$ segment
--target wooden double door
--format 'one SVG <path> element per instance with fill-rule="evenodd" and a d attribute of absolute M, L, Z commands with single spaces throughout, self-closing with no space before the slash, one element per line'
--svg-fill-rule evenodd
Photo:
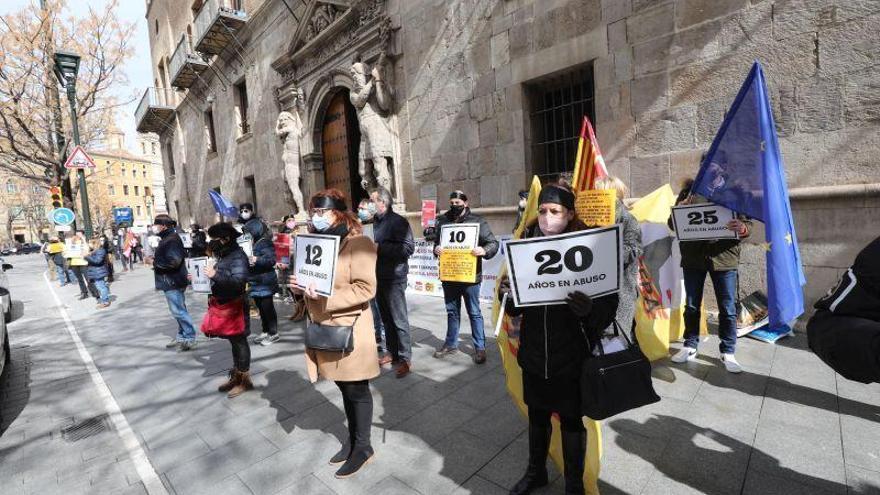
<path fill-rule="evenodd" d="M 358 202 L 368 195 L 360 186 L 360 177 L 358 171 L 358 157 L 360 142 L 360 133 L 356 111 L 350 102 L 348 89 L 343 89 L 338 91 L 331 101 L 325 114 L 322 129 L 322 145 L 325 187 L 338 189 L 344 193 L 351 202 L 349 206 L 355 212 Z"/>

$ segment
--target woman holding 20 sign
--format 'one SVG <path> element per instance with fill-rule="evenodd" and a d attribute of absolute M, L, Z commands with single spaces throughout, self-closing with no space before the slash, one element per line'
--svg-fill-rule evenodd
<path fill-rule="evenodd" d="M 589 354 L 593 342 L 599 339 L 603 330 L 613 323 L 618 303 L 617 293 L 592 299 L 581 291 L 572 291 L 564 305 L 516 307 L 510 297 L 504 311 L 511 316 L 522 315 L 519 350 L 516 358 L 522 370 L 524 399 L 528 407 L 529 425 L 529 459 L 526 473 L 509 493 L 519 495 L 525 495 L 549 483 L 546 466 L 551 433 L 551 415 L 555 412 L 560 416 L 566 494 L 584 494 L 583 476 L 586 448 L 586 435 L 581 412 L 580 377 L 583 363 Z M 576 217 L 574 195 L 564 184 L 551 184 L 543 188 L 539 197 L 538 224 L 527 228 L 524 238 L 542 237 L 584 230 L 588 227 Z M 500 283 L 499 298 L 510 291 L 510 282 L 505 277 Z"/>

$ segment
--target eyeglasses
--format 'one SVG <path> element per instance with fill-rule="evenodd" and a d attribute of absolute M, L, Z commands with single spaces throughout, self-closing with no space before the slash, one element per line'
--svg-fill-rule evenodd
<path fill-rule="evenodd" d="M 245 209 L 241 209 L 240 212 L 242 213 L 246 213 L 251 212 L 251 210 Z"/>
<path fill-rule="evenodd" d="M 324 216 L 326 212 L 330 211 L 330 209 L 326 208 L 312 208 L 311 210 L 312 214 L 322 217 Z"/>

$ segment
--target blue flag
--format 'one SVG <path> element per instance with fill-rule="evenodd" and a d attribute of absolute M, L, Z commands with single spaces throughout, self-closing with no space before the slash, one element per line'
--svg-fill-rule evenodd
<path fill-rule="evenodd" d="M 726 116 L 715 138 L 695 180 L 692 191 L 735 211 L 762 221 L 765 225 L 765 241 L 770 328 L 776 328 L 788 323 L 804 313 L 804 305 L 802 287 L 806 282 L 802 267 L 775 125 L 762 69 L 756 61 Z"/>
<path fill-rule="evenodd" d="M 230 217 L 237 217 L 239 213 L 238 208 L 228 199 L 215 190 L 209 190 L 208 193 L 213 205 L 215 209 L 220 215 Z"/>

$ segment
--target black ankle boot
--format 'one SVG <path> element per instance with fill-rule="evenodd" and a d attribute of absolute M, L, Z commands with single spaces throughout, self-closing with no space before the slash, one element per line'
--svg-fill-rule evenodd
<path fill-rule="evenodd" d="M 525 474 L 514 486 L 510 491 L 510 495 L 529 495 L 533 490 L 547 485 L 549 481 L 546 466 L 546 462 L 548 451 L 551 431 L 549 427 L 545 428 L 530 424 L 529 429 L 529 463 Z"/>
<path fill-rule="evenodd" d="M 584 490 L 583 478 L 586 449 L 586 433 L 584 430 L 578 431 L 567 431 L 563 429 L 561 432 L 564 467 L 565 495 L 584 495 Z"/>
<path fill-rule="evenodd" d="M 355 447 L 351 452 L 349 457 L 339 470 L 335 473 L 335 477 L 340 479 L 350 477 L 357 473 L 360 469 L 371 461 L 375 453 L 370 445 L 365 447 Z"/>

